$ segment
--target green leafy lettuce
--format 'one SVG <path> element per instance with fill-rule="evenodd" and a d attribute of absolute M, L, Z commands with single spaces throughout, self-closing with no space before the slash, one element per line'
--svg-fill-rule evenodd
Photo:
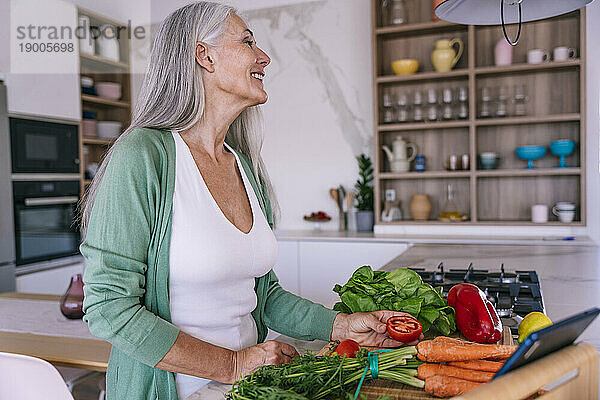
<path fill-rule="evenodd" d="M 339 294 L 341 301 L 335 304 L 334 309 L 345 313 L 364 312 L 383 310 L 402 311 L 410 314 L 419 320 L 423 326 L 423 332 L 427 332 L 432 326 L 443 335 L 451 335 L 456 329 L 454 311 L 443 297 L 440 288 L 435 288 L 424 282 L 416 272 L 406 268 L 400 268 L 393 271 L 373 271 L 370 266 L 365 265 L 357 269 L 346 284 L 342 286 L 336 284 L 333 291 Z"/>

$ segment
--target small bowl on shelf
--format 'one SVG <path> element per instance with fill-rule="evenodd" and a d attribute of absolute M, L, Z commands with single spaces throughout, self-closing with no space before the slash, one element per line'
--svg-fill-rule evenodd
<path fill-rule="evenodd" d="M 479 154 L 479 159 L 480 169 L 485 170 L 493 170 L 498 168 L 501 159 L 497 152 L 483 152 Z"/>
<path fill-rule="evenodd" d="M 392 61 L 391 66 L 393 71 L 395 75 L 410 75 L 416 73 L 419 67 L 419 62 L 414 59 L 401 59 Z"/>
<path fill-rule="evenodd" d="M 117 121 L 98 121 L 96 124 L 96 129 L 98 137 L 108 139 L 113 139 L 118 137 L 121 132 L 122 127 L 122 123 Z"/>
<path fill-rule="evenodd" d="M 533 161 L 542 157 L 546 154 L 546 147 L 538 145 L 525 145 L 523 146 L 518 146 L 515 151 L 515 153 L 519 158 L 528 162 L 527 169 L 534 169 Z"/>
<path fill-rule="evenodd" d="M 565 161 L 565 157 L 573 153 L 575 146 L 575 141 L 568 139 L 561 139 L 552 141 L 549 147 L 551 152 L 556 156 L 560 156 L 560 161 L 558 166 L 555 168 L 566 168 Z"/>
<path fill-rule="evenodd" d="M 95 82 L 95 89 L 99 97 L 104 98 L 110 100 L 120 100 L 122 96 L 121 89 L 121 84 L 112 82 Z"/>

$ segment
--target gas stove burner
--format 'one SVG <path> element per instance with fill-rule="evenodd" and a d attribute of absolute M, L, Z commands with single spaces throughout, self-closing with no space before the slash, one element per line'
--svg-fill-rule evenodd
<path fill-rule="evenodd" d="M 516 283 L 520 282 L 519 278 L 519 274 L 509 272 L 505 272 L 504 268 L 504 264 L 501 264 L 501 273 L 493 272 L 488 274 L 487 278 L 490 282 L 509 283 Z"/>
<path fill-rule="evenodd" d="M 512 307 L 510 308 L 496 308 L 497 313 L 499 317 L 504 318 L 512 317 L 514 313 L 513 314 L 513 309 Z"/>
<path fill-rule="evenodd" d="M 440 263 L 437 268 L 438 270 L 433 272 L 433 281 L 436 283 L 442 283 L 444 280 L 444 275 L 445 277 L 443 262 L 440 262 Z"/>

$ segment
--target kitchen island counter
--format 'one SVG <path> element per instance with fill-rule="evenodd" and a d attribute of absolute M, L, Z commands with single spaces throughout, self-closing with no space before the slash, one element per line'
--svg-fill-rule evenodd
<path fill-rule="evenodd" d="M 498 269 L 503 262 L 507 271 L 530 269 L 536 270 L 540 278 L 546 310 L 551 319 L 558 320 L 586 309 L 600 304 L 600 248 L 593 246 L 525 245 L 473 244 L 415 244 L 406 251 L 384 265 L 382 269 L 389 270 L 404 266 L 434 268 L 443 261 L 446 268 L 466 268 L 471 261 L 477 268 Z M 230 385 L 211 383 L 190 396 L 186 400 L 196 400 L 223 399 L 224 394 L 230 389 Z M 280 336 L 275 339 L 294 345 L 300 352 L 319 349 L 326 343 L 321 341 L 307 342 Z M 583 334 L 582 339 L 600 348 L 600 320 L 597 319 Z"/>

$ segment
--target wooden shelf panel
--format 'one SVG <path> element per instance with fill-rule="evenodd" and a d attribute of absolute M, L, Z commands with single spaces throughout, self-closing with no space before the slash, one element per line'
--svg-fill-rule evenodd
<path fill-rule="evenodd" d="M 385 172 L 379 174 L 380 179 L 384 180 L 399 179 L 415 179 L 450 178 L 448 179 L 457 178 L 467 178 L 471 176 L 471 171 L 434 171 L 416 172 L 411 172 L 401 173 Z"/>
<path fill-rule="evenodd" d="M 109 145 L 111 144 L 116 140 L 114 139 L 94 138 L 88 137 L 83 137 L 82 141 L 85 146 L 85 144 L 90 145 Z"/>
<path fill-rule="evenodd" d="M 94 68 L 112 70 L 115 68 L 122 70 L 121 72 L 126 72 L 129 68 L 128 63 L 114 61 L 94 54 L 80 53 L 81 63 L 87 66 L 94 67 Z"/>
<path fill-rule="evenodd" d="M 534 176 L 575 175 L 581 175 L 581 168 L 547 168 L 531 169 L 523 168 L 521 169 L 507 169 L 485 170 L 479 170 L 474 174 L 478 177 L 494 177 L 529 176 L 536 177 Z"/>
<path fill-rule="evenodd" d="M 123 108 L 129 108 L 131 103 L 124 101 L 119 101 L 111 100 L 103 98 L 97 96 L 81 94 L 81 98 L 84 103 L 92 103 L 98 105 L 107 106 L 111 106 Z"/>
<path fill-rule="evenodd" d="M 446 129 L 459 128 L 468 128 L 470 124 L 468 120 L 462 120 L 460 121 L 453 121 L 431 122 L 402 123 L 392 124 L 379 125 L 377 129 L 380 132 L 401 131 L 414 130 Z"/>
<path fill-rule="evenodd" d="M 83 185 L 88 185 L 92 183 L 92 180 L 90 179 L 84 179 L 83 183 L 85 184 Z"/>
<path fill-rule="evenodd" d="M 550 115 L 534 116 L 512 117 L 500 118 L 478 119 L 474 122 L 476 126 L 487 126 L 510 125 L 540 124 L 544 123 L 565 122 L 579 122 L 582 116 L 578 113 L 570 113 L 568 114 L 560 114 Z"/>
<path fill-rule="evenodd" d="M 548 62 L 537 64 L 531 64 L 523 63 L 506 66 L 494 66 L 476 67 L 474 70 L 475 75 L 479 76 L 484 75 L 510 74 L 513 73 L 532 73 L 541 71 L 546 72 L 556 70 L 573 68 L 577 68 L 582 64 L 578 58 L 574 60 L 559 62 Z"/>
<path fill-rule="evenodd" d="M 459 78 L 468 78 L 469 74 L 469 69 L 462 69 L 454 70 L 447 72 L 427 72 L 417 73 L 410 75 L 401 75 L 381 76 L 376 78 L 376 82 L 379 84 L 388 84 L 408 82 L 414 82 L 428 80 L 426 81 Z"/>
<path fill-rule="evenodd" d="M 454 31 L 459 30 L 465 30 L 468 28 L 463 25 L 442 21 L 430 21 L 426 22 L 392 26 L 388 26 L 376 28 L 375 31 L 376 36 L 382 37 L 386 36 L 415 35 Z"/>

